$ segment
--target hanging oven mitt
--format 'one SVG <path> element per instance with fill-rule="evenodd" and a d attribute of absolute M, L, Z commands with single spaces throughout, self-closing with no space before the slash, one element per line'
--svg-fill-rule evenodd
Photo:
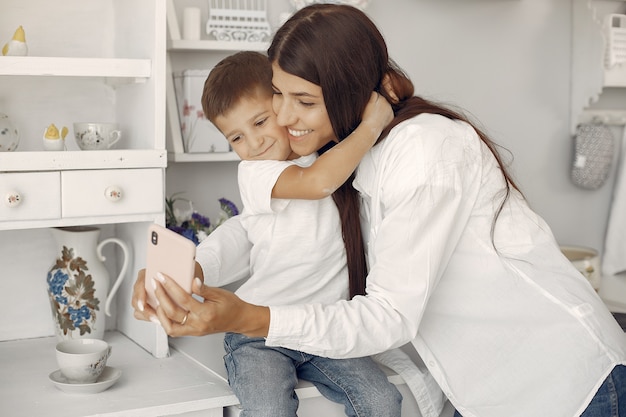
<path fill-rule="evenodd" d="M 578 186 L 587 189 L 596 189 L 602 186 L 607 178 L 609 173 L 613 157 L 614 149 L 614 139 L 610 130 L 605 124 L 579 124 L 574 140 L 575 146 L 571 174 L 572 181 Z"/>

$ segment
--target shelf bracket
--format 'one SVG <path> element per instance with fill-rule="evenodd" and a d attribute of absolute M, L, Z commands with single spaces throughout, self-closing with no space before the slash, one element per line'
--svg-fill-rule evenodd
<path fill-rule="evenodd" d="M 578 119 L 578 124 L 589 123 L 597 123 L 607 125 L 626 125 L 626 110 L 614 110 L 588 109 L 582 111 Z"/>

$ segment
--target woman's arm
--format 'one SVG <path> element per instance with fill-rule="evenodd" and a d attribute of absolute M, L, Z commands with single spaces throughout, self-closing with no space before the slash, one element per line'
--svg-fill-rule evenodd
<path fill-rule="evenodd" d="M 456 123 L 439 117 L 422 123 L 414 122 L 396 131 L 381 143 L 380 159 L 364 168 L 373 170 L 380 177 L 364 191 L 371 196 L 370 217 L 371 224 L 368 246 L 370 250 L 370 269 L 367 277 L 366 296 L 356 296 L 351 300 L 325 305 L 314 304 L 270 307 L 271 322 L 266 341 L 267 346 L 280 346 L 326 357 L 341 358 L 366 356 L 400 346 L 416 337 L 424 312 L 442 274 L 469 220 L 481 185 L 480 176 L 482 172 L 480 146 L 476 145 L 473 154 L 468 144 L 480 143 L 475 134 L 470 138 L 471 132 Z"/>
<path fill-rule="evenodd" d="M 293 165 L 285 169 L 279 177 L 272 191 L 272 198 L 289 199 L 321 199 L 330 195 L 345 182 L 356 168 L 363 157 L 374 144 L 382 131 L 393 120 L 393 112 L 389 103 L 377 93 L 373 92 L 364 112 L 362 121 L 359 125 L 349 136 L 319 157 L 310 167 L 301 167 Z"/>

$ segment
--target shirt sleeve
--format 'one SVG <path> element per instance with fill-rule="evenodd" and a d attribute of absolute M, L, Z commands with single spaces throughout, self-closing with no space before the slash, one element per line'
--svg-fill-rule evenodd
<path fill-rule="evenodd" d="M 247 215 L 251 215 L 273 213 L 283 210 L 287 205 L 290 200 L 284 199 L 272 199 L 271 194 L 274 186 L 279 176 L 288 167 L 293 163 L 289 161 L 261 160 L 259 161 L 241 161 L 238 167 L 238 180 L 243 206 Z"/>
<path fill-rule="evenodd" d="M 200 265 L 203 271 L 205 285 L 212 286 L 222 286 L 250 276 L 250 255 L 251 245 L 247 233 L 240 220 L 240 216 L 235 216 L 228 219 L 205 238 L 198 246 L 196 250 L 196 260 Z"/>
<path fill-rule="evenodd" d="M 366 295 L 328 305 L 274 306 L 270 308 L 271 321 L 266 345 L 280 346 L 332 358 L 358 357 L 378 353 L 405 344 L 416 337 L 420 321 L 427 302 L 455 246 L 471 212 L 473 196 L 463 194 L 475 194 L 479 183 L 480 165 L 469 161 L 460 142 L 467 141 L 466 137 L 446 138 L 444 133 L 431 133 L 427 135 L 414 127 L 389 136 L 385 141 L 389 141 L 378 166 L 380 181 L 380 221 L 371 220 L 374 225 L 370 232 L 370 271 L 367 278 Z"/>

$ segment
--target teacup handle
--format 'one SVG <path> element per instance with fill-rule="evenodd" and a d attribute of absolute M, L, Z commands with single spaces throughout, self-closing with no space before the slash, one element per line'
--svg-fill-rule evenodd
<path fill-rule="evenodd" d="M 109 137 L 109 142 L 107 145 L 107 147 L 111 147 L 121 139 L 121 131 L 119 130 L 114 130 L 110 132 Z"/>
<path fill-rule="evenodd" d="M 105 307 L 105 313 L 107 316 L 111 316 L 110 310 L 110 306 L 113 299 L 125 276 L 129 261 L 129 249 L 126 243 L 116 238 L 110 238 L 104 240 L 98 244 L 97 249 L 97 254 L 101 261 L 105 261 L 105 257 L 102 254 L 102 250 L 103 246 L 109 243 L 115 243 L 121 247 L 124 256 L 124 260 L 119 274 L 106 300 Z"/>

